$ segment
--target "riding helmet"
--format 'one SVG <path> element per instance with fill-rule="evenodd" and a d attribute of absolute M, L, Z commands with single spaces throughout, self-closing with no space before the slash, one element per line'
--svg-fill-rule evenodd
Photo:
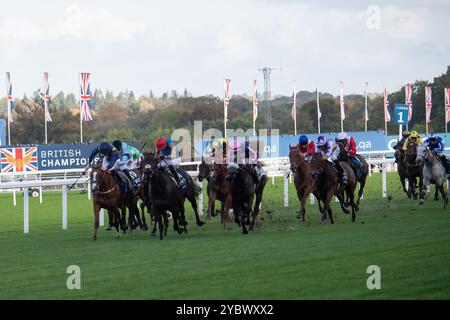
<path fill-rule="evenodd" d="M 299 138 L 299 143 L 300 145 L 304 145 L 308 143 L 309 141 L 308 137 L 305 135 L 301 135 Z"/>
<path fill-rule="evenodd" d="M 160 151 L 164 150 L 167 144 L 167 142 L 165 138 L 163 137 L 161 137 L 156 140 L 156 147 L 158 151 Z"/>
<path fill-rule="evenodd" d="M 99 151 L 101 155 L 105 155 L 109 154 L 112 150 L 112 146 L 108 143 L 105 142 L 101 143 L 99 147 Z"/>
<path fill-rule="evenodd" d="M 327 141 L 325 137 L 323 136 L 319 136 L 317 139 L 317 146 L 320 147 L 325 145 Z"/>
<path fill-rule="evenodd" d="M 114 140 L 112 143 L 113 146 L 119 151 L 121 151 L 122 147 L 122 142 L 119 140 Z"/>
<path fill-rule="evenodd" d="M 338 134 L 337 139 L 338 140 L 346 140 L 348 137 L 347 133 L 343 132 L 342 132 Z"/>

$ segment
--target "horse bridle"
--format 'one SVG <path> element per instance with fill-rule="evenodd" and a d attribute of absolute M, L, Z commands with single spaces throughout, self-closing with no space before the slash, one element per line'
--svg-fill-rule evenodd
<path fill-rule="evenodd" d="M 116 189 L 117 185 L 117 182 L 114 186 L 114 187 L 108 190 L 103 192 L 98 189 L 98 185 L 99 187 L 103 181 L 105 174 L 111 174 L 110 172 L 106 171 L 102 171 L 103 175 L 102 174 L 102 178 L 98 183 L 97 181 L 96 186 L 92 191 L 93 194 L 106 195 L 112 192 Z M 96 173 L 98 173 L 97 171 Z"/>

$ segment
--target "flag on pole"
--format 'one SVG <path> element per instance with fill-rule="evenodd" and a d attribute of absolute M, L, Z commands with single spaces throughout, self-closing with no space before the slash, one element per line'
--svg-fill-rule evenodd
<path fill-rule="evenodd" d="M 432 100 L 432 90 L 430 85 L 426 85 L 425 88 L 426 113 L 426 123 L 430 123 L 431 121 Z"/>
<path fill-rule="evenodd" d="M 92 101 L 91 100 L 90 76 L 90 73 L 81 73 L 80 76 L 80 87 L 81 91 L 80 100 L 81 118 L 85 121 L 92 121 L 91 106 Z"/>
<path fill-rule="evenodd" d="M 345 103 L 344 94 L 343 81 L 340 81 L 340 105 L 341 121 L 344 120 L 345 120 Z"/>
<path fill-rule="evenodd" d="M 231 79 L 225 79 L 224 86 L 225 90 L 224 105 L 224 117 L 225 121 L 228 121 L 228 106 L 230 102 L 231 97 L 230 86 Z"/>
<path fill-rule="evenodd" d="M 48 122 L 52 122 L 52 119 L 49 110 L 49 102 L 50 98 L 49 94 L 49 90 L 48 73 L 46 72 L 44 72 L 44 104 L 45 120 Z"/>
<path fill-rule="evenodd" d="M 390 105 L 390 101 L 388 93 L 386 88 L 384 88 L 384 108 L 385 118 L 385 122 L 390 122 L 391 120 L 391 116 L 388 109 L 389 105 Z"/>
<path fill-rule="evenodd" d="M 408 105 L 408 121 L 411 121 L 412 117 L 412 109 L 413 105 L 412 98 L 412 87 L 410 83 L 408 83 L 405 87 L 405 104 Z"/>
<path fill-rule="evenodd" d="M 6 72 L 6 79 L 7 99 L 7 111 L 8 123 L 9 123 L 13 122 L 12 115 L 13 102 L 12 89 L 12 83 L 10 75 L 10 72 Z"/>
<path fill-rule="evenodd" d="M 294 122 L 295 120 L 296 122 L 296 83 L 294 80 L 293 87 L 293 96 L 292 101 L 291 116 Z"/>
<path fill-rule="evenodd" d="M 368 122 L 369 120 L 368 110 L 367 101 L 367 94 L 368 86 L 368 82 L 366 82 L 365 85 L 365 122 Z"/>
<path fill-rule="evenodd" d="M 259 104 L 257 88 L 257 80 L 253 80 L 253 119 L 256 120 L 258 115 L 258 104 Z"/>
<path fill-rule="evenodd" d="M 450 88 L 445 88 L 445 101 L 446 119 L 446 123 L 448 123 L 450 119 Z"/>

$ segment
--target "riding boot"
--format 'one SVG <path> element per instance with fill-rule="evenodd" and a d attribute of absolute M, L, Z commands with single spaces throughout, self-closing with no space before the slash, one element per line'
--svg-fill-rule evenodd
<path fill-rule="evenodd" d="M 180 190 L 184 192 L 185 188 L 185 185 L 180 183 L 181 181 L 180 177 L 179 176 L 177 171 L 173 165 L 169 165 L 168 167 L 171 173 L 175 179 L 178 187 L 179 187 Z"/>
<path fill-rule="evenodd" d="M 127 193 L 128 191 L 128 184 L 124 182 L 117 172 L 114 169 L 111 173 L 114 179 L 119 186 L 120 189 L 124 191 L 124 193 Z"/>
<path fill-rule="evenodd" d="M 130 181 L 135 188 L 136 186 L 134 182 L 134 179 L 132 178 L 128 169 L 123 169 L 122 171 Z"/>
<path fill-rule="evenodd" d="M 341 184 L 345 184 L 347 183 L 345 173 L 343 169 L 340 164 L 339 160 L 338 160 L 333 161 L 333 162 L 337 171 L 338 171 L 338 182 Z"/>
<path fill-rule="evenodd" d="M 258 177 L 256 166 L 252 166 L 251 169 L 252 178 L 253 178 L 255 184 L 258 184 L 258 179 L 259 181 Z"/>

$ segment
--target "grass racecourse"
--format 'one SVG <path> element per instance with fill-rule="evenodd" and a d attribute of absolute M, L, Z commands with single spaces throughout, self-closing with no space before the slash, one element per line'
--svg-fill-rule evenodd
<path fill-rule="evenodd" d="M 389 200 L 381 197 L 381 174 L 374 174 L 369 180 L 356 224 L 334 204 L 335 224 L 320 225 L 320 216 L 316 205 L 307 207 L 307 223 L 302 223 L 295 218 L 298 205 L 294 185 L 290 184 L 290 208 L 284 208 L 282 199 L 283 187 L 281 179 L 274 185 L 269 183 L 264 194 L 263 207 L 256 231 L 244 237 L 236 224 L 224 231 L 217 218 L 200 228 L 194 225 L 192 210 L 188 208 L 189 234 L 180 236 L 170 227 L 168 237 L 162 242 L 140 230 L 116 240 L 114 234 L 101 227 L 97 243 L 92 240 L 93 222 L 92 205 L 85 195 L 73 190 L 68 197 L 69 230 L 63 231 L 61 227 L 61 192 L 45 193 L 43 205 L 37 199 L 30 198 L 30 234 L 23 234 L 23 219 L 22 196 L 18 196 L 17 207 L 12 207 L 12 194 L 0 194 L 0 299 L 450 299 L 450 208 L 444 211 L 442 202 L 434 202 L 430 193 L 424 207 L 419 208 L 417 201 L 407 200 L 400 190 L 397 175 L 388 173 Z M 372 264 L 381 268 L 381 290 L 368 290 L 366 283 L 369 275 L 366 270 Z M 81 268 L 81 290 L 68 290 L 66 284 L 69 275 L 66 271 L 71 264 Z"/>

